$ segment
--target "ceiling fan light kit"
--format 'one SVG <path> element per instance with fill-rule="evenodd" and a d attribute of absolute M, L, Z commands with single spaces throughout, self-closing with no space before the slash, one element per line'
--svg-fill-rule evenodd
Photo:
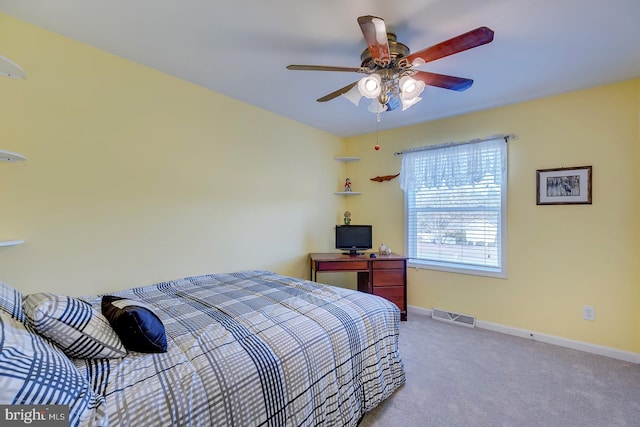
<path fill-rule="evenodd" d="M 407 46 L 397 41 L 395 34 L 387 32 L 385 22 L 380 18 L 368 15 L 359 17 L 358 22 L 368 47 L 361 53 L 361 67 L 344 67 L 309 65 L 288 65 L 289 70 L 357 72 L 367 74 L 365 77 L 318 99 L 317 102 L 326 102 L 342 95 L 358 107 L 362 96 L 373 100 L 367 110 L 378 114 L 384 111 L 390 111 L 401 105 L 403 111 L 421 101 L 420 95 L 427 85 L 458 91 L 466 90 L 473 84 L 474 80 L 417 70 L 423 64 L 488 43 L 493 40 L 494 32 L 486 27 L 481 27 L 412 54 Z"/>

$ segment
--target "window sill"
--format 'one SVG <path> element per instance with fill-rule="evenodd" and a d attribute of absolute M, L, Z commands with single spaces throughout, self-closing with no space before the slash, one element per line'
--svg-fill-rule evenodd
<path fill-rule="evenodd" d="M 473 266 L 466 267 L 462 267 L 459 265 L 442 262 L 415 260 L 417 259 L 409 259 L 407 262 L 407 267 L 449 272 L 455 273 L 498 278 L 505 279 L 507 278 L 506 270 L 502 271 L 497 268 Z"/>

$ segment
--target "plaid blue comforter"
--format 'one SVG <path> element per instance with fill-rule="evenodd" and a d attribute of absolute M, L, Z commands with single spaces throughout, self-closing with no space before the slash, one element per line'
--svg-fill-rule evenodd
<path fill-rule="evenodd" d="M 355 426 L 364 413 L 372 409 L 406 381 L 398 348 L 399 309 L 390 302 L 372 295 L 261 271 L 247 271 L 235 273 L 192 277 L 114 293 L 121 296 L 142 301 L 155 311 L 165 325 L 169 351 L 159 354 L 131 353 L 123 359 L 75 360 L 76 366 L 90 378 L 94 390 L 104 396 L 110 426 Z M 99 310 L 100 296 L 86 298 Z"/>

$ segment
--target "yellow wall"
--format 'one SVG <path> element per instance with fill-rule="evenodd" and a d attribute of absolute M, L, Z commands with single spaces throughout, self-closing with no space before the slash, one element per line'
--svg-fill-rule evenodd
<path fill-rule="evenodd" d="M 299 277 L 308 277 L 307 252 L 332 250 L 336 214 L 344 209 L 344 200 L 334 195 L 337 177 L 344 175 L 344 166 L 333 159 L 344 151 L 343 139 L 243 103 L 0 14 L 0 53 L 21 65 L 29 75 L 27 80 L 0 79 L 0 148 L 26 155 L 26 163 L 0 163 L 0 190 L 2 197 L 0 240 L 25 239 L 24 245 L 0 248 L 0 279 L 26 292 L 45 290 L 81 295 L 131 287 L 191 275 L 247 269 L 267 269 Z"/>
<path fill-rule="evenodd" d="M 397 180 L 385 183 L 372 182 L 368 178 L 400 172 L 401 160 L 392 153 L 410 147 L 464 140 L 500 133 L 515 133 L 518 138 L 508 144 L 508 276 L 507 280 L 443 272 L 411 269 L 408 274 L 408 304 L 425 308 L 436 307 L 474 315 L 480 320 L 634 352 L 640 352 L 640 81 L 638 79 L 385 132 L 379 133 L 381 151 L 373 151 L 377 135 L 371 134 L 348 139 L 349 155 L 362 157 L 360 164 L 348 172 L 355 188 L 361 189 L 364 195 L 349 199 L 348 206 L 354 216 L 375 225 L 375 246 L 383 242 L 399 253 L 404 253 L 403 195 Z M 593 205 L 536 206 L 536 169 L 578 166 L 593 165 Z M 596 321 L 581 320 L 583 305 L 595 306 Z M 422 102 L 429 102 L 427 93 Z"/>

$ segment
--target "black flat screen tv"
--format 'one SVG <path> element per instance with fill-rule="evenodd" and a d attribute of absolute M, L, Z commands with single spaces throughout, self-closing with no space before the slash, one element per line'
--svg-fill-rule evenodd
<path fill-rule="evenodd" d="M 367 250 L 372 248 L 372 225 L 337 225 L 335 229 L 335 248 L 341 250 L 346 254 L 355 255 L 363 254 Z"/>

